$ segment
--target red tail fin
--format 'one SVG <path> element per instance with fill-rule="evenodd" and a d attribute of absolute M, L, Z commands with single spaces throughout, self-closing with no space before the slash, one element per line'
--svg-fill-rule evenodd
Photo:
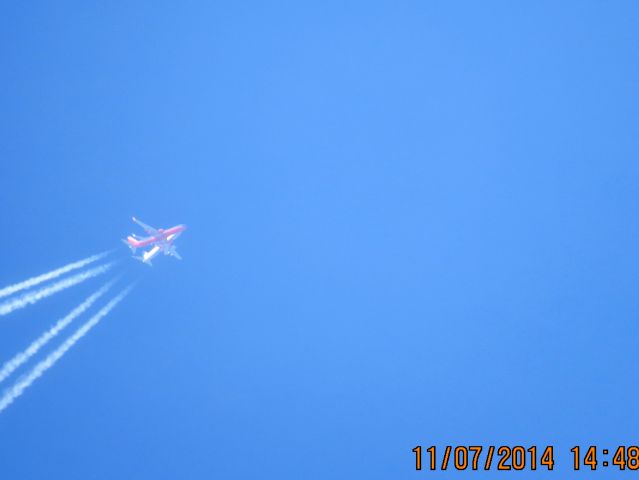
<path fill-rule="evenodd" d="M 129 236 L 128 235 L 127 240 L 129 244 L 130 245 L 137 248 L 138 247 L 140 246 L 140 242 L 131 236 Z"/>

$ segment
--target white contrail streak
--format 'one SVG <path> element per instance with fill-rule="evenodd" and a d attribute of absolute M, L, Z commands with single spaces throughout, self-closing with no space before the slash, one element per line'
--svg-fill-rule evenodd
<path fill-rule="evenodd" d="M 115 281 L 110 281 L 86 299 L 66 316 L 58 321 L 54 325 L 35 340 L 23 351 L 17 354 L 11 359 L 4 363 L 0 371 L 0 383 L 8 377 L 18 368 L 26 362 L 32 357 L 52 339 L 75 319 L 91 307 L 93 303 L 110 289 Z"/>
<path fill-rule="evenodd" d="M 78 284 L 86 280 L 107 272 L 113 266 L 114 261 L 85 271 L 59 281 L 35 291 L 28 292 L 17 298 L 10 299 L 0 304 L 0 316 L 6 315 L 14 311 L 25 307 L 47 297 Z"/>
<path fill-rule="evenodd" d="M 43 282 L 54 279 L 66 273 L 83 267 L 101 259 L 110 253 L 110 251 L 108 251 L 85 258 L 85 259 L 74 262 L 62 267 L 41 275 L 33 277 L 24 281 L 0 289 L 0 298 L 2 298 L 23 290 L 33 287 Z"/>
<path fill-rule="evenodd" d="M 133 286 L 129 286 L 114 298 L 85 323 L 80 327 L 59 347 L 40 362 L 25 376 L 15 383 L 12 387 L 5 391 L 0 400 L 0 413 L 6 408 L 41 376 L 50 368 L 76 343 L 96 325 L 128 294 Z"/>

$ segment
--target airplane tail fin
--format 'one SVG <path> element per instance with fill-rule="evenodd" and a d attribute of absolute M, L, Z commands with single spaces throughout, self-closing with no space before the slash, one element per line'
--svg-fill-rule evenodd
<path fill-rule="evenodd" d="M 127 239 L 122 239 L 122 242 L 126 245 L 128 246 L 132 253 L 133 254 L 135 254 L 137 249 L 137 248 L 133 246 L 129 243 Z"/>

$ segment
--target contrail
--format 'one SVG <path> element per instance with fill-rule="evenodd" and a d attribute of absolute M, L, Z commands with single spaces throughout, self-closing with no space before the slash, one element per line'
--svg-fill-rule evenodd
<path fill-rule="evenodd" d="M 26 376 L 22 378 L 6 391 L 0 399 L 0 413 L 6 408 L 41 376 L 50 368 L 76 343 L 85 335 L 123 299 L 131 290 L 133 286 L 129 286 L 115 297 L 84 324 L 75 331 L 64 343 L 35 366 Z"/>
<path fill-rule="evenodd" d="M 94 302 L 110 289 L 115 281 L 110 281 L 86 299 L 66 316 L 56 322 L 56 324 L 46 331 L 38 338 L 29 345 L 27 349 L 17 354 L 5 363 L 0 370 L 0 383 L 8 377 L 18 368 L 26 362 L 62 330 L 72 322 L 76 318 L 90 308 Z"/>
<path fill-rule="evenodd" d="M 115 262 L 111 262 L 85 271 L 59 281 L 35 291 L 28 292 L 17 298 L 8 300 L 0 304 L 0 316 L 6 315 L 18 309 L 23 308 L 28 305 L 33 304 L 40 300 L 70 287 L 78 284 L 90 278 L 97 276 L 106 272 L 113 266 Z"/>
<path fill-rule="evenodd" d="M 102 258 L 109 254 L 110 250 L 102 253 L 91 256 L 79 261 L 74 262 L 62 267 L 41 275 L 33 277 L 24 281 L 0 289 L 0 299 L 22 290 L 28 289 L 46 281 L 51 280 L 71 271 L 81 268 Z"/>

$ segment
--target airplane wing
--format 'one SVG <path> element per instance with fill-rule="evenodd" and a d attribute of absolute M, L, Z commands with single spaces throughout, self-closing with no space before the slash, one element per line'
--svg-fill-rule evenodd
<path fill-rule="evenodd" d="M 173 250 L 171 254 L 174 257 L 179 260 L 182 260 L 182 257 L 176 252 L 178 251 Z"/>
<path fill-rule="evenodd" d="M 150 266 L 152 266 L 151 261 L 159 252 L 161 248 L 157 245 L 150 250 L 145 252 L 140 256 L 136 256 L 132 257 Z"/>
<path fill-rule="evenodd" d="M 145 224 L 134 217 L 132 217 L 133 222 L 134 222 L 144 229 L 146 233 L 150 235 L 155 236 L 159 235 L 159 232 L 154 228 L 150 226 Z"/>

